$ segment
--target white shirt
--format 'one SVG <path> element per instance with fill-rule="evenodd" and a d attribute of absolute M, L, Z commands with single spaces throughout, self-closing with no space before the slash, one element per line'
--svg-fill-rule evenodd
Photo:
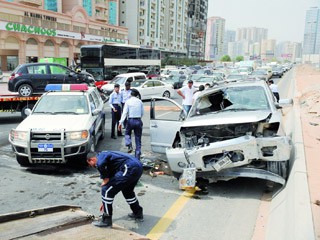
<path fill-rule="evenodd" d="M 278 88 L 276 84 L 272 84 L 268 86 L 270 87 L 270 88 L 273 93 L 279 93 Z"/>
<path fill-rule="evenodd" d="M 185 86 L 180 89 L 180 90 L 183 94 L 185 97 L 182 102 L 182 105 L 192 105 L 193 101 L 193 97 L 194 93 L 197 89 L 193 86 L 190 88 L 187 86 Z"/>
<path fill-rule="evenodd" d="M 136 97 L 130 97 L 125 103 L 123 110 L 123 112 L 121 118 L 119 122 L 122 125 L 127 116 L 130 118 L 140 118 L 142 117 L 144 113 L 144 109 L 142 101 Z"/>

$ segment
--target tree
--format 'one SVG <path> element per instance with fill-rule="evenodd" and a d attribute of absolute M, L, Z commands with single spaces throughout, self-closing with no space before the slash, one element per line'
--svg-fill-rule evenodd
<path fill-rule="evenodd" d="M 231 59 L 229 55 L 225 55 L 219 60 L 222 62 L 231 62 Z"/>
<path fill-rule="evenodd" d="M 238 62 L 245 60 L 244 59 L 244 57 L 242 56 L 237 56 L 235 60 Z"/>

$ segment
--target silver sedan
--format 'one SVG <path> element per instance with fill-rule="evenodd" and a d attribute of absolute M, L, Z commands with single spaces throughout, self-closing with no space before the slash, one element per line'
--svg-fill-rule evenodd
<path fill-rule="evenodd" d="M 141 100 L 150 99 L 153 97 L 163 97 L 170 98 L 174 93 L 173 85 L 169 83 L 166 83 L 160 80 L 153 79 L 151 80 L 137 80 L 131 83 L 131 87 L 139 91 L 139 96 L 138 96 Z"/>

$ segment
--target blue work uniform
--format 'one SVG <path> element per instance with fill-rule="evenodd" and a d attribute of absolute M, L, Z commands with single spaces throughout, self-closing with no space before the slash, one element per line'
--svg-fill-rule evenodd
<path fill-rule="evenodd" d="M 125 90 L 127 89 L 123 89 L 122 91 L 121 89 L 121 96 L 122 110 L 124 107 L 124 105 L 127 100 L 131 98 L 131 94 L 132 90 L 131 89 Z M 123 128 L 126 128 L 127 122 L 127 118 L 126 118 L 123 123 Z"/>
<path fill-rule="evenodd" d="M 133 130 L 134 131 L 135 139 L 135 143 L 136 147 L 135 152 L 135 157 L 140 160 L 141 154 L 141 139 L 142 133 L 143 123 L 141 119 L 144 113 L 144 110 L 142 101 L 136 97 L 132 97 L 126 101 L 121 118 L 120 122 L 121 124 L 122 125 L 126 117 L 128 117 L 128 120 L 125 132 L 125 145 L 129 147 L 130 146 L 132 146 L 131 134 Z"/>
<path fill-rule="evenodd" d="M 109 104 L 111 108 L 112 121 L 111 132 L 111 137 L 114 138 L 115 138 L 115 128 L 116 126 L 118 130 L 119 119 L 120 121 L 121 115 L 121 94 L 114 91 L 113 91 L 109 98 Z M 118 136 L 120 136 L 122 135 L 121 131 L 118 131 L 117 129 Z M 116 112 L 112 109 L 116 109 L 117 110 Z"/>
<path fill-rule="evenodd" d="M 130 207 L 133 213 L 137 214 L 142 211 L 142 207 L 140 206 L 135 194 L 134 189 L 143 172 L 143 167 L 141 163 L 134 157 L 129 154 L 124 153 L 119 151 L 102 151 L 97 156 L 97 162 L 96 166 L 100 174 L 101 179 L 109 178 L 108 183 L 102 187 L 101 192 L 102 198 L 102 202 L 104 207 L 104 211 L 107 215 L 112 216 L 113 210 L 113 206 L 112 206 L 115 195 L 121 191 L 123 195 Z"/>

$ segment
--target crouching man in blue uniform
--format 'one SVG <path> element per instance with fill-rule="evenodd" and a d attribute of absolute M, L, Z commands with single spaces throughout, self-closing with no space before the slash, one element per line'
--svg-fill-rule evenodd
<path fill-rule="evenodd" d="M 113 208 L 112 206 L 115 195 L 121 191 L 132 211 L 128 216 L 138 221 L 143 221 L 143 208 L 140 206 L 135 194 L 134 189 L 143 172 L 143 167 L 139 160 L 128 154 L 118 151 L 104 151 L 99 153 L 91 152 L 87 154 L 87 163 L 92 167 L 96 167 L 100 173 L 100 177 L 103 181 L 101 185 L 102 204 L 100 209 L 103 213 L 102 218 L 98 221 L 94 221 L 92 224 L 98 227 L 112 227 L 112 220 Z"/>

